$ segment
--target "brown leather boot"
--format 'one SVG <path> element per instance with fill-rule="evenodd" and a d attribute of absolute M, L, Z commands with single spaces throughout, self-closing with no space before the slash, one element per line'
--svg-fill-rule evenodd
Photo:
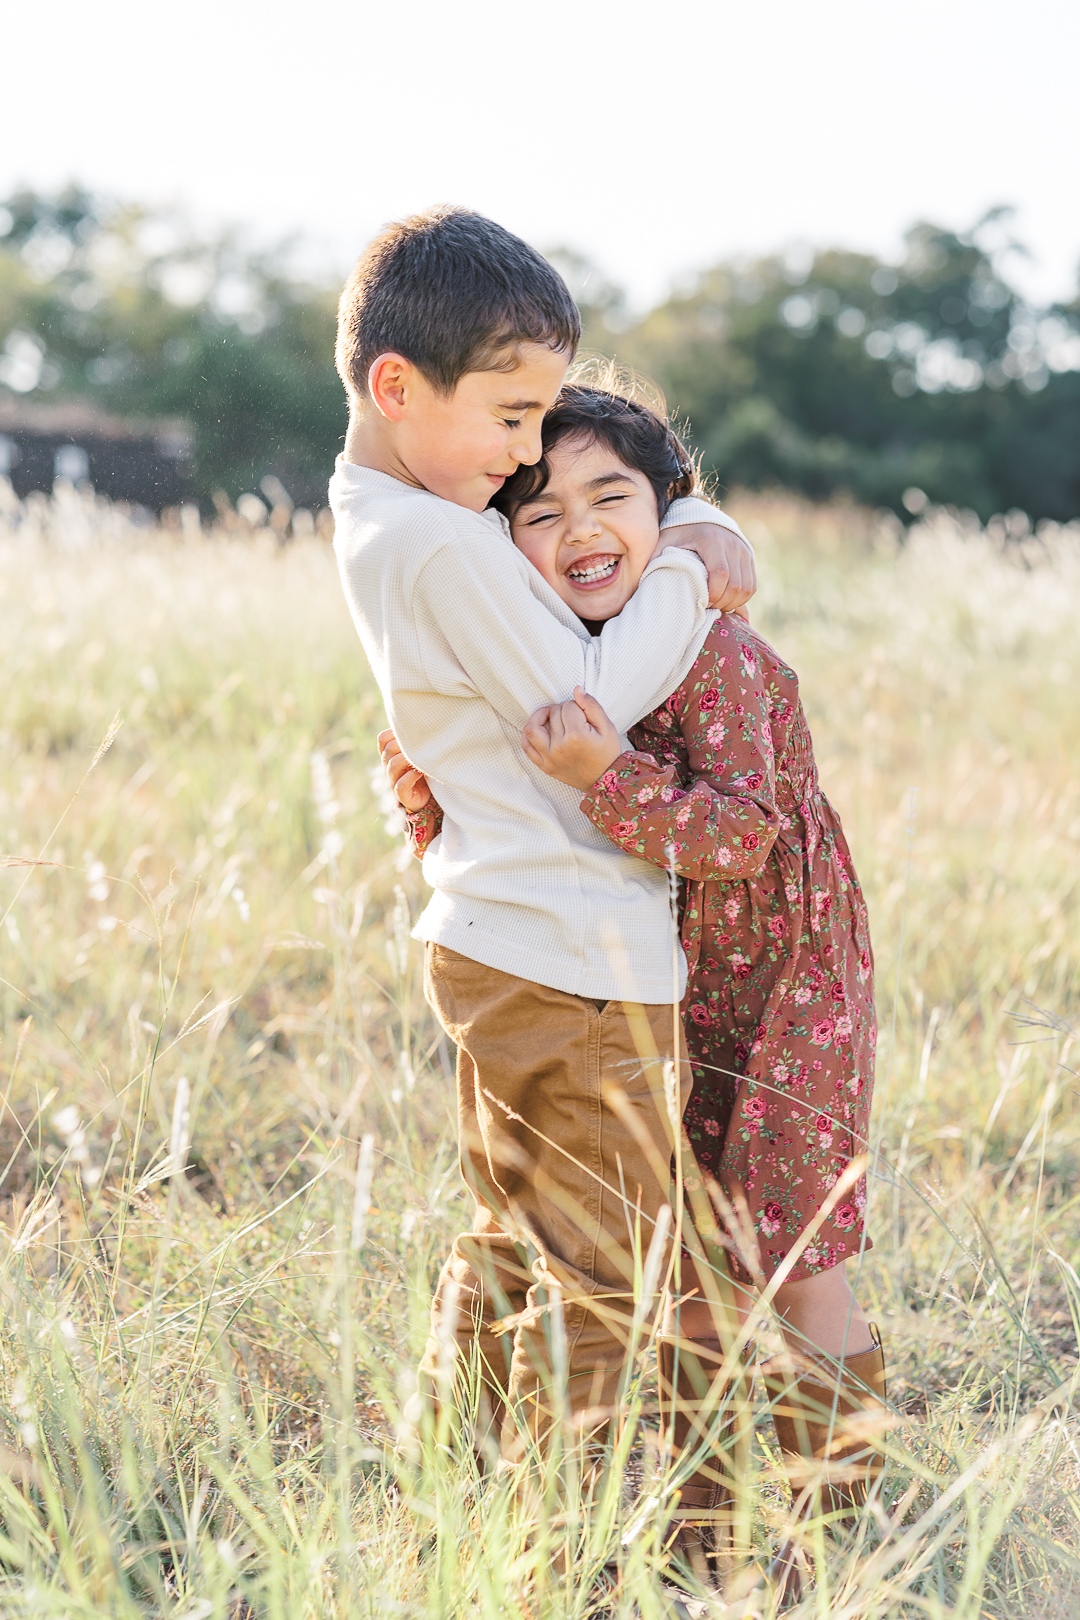
<path fill-rule="evenodd" d="M 802 1517 L 813 1511 L 830 1515 L 837 1524 L 851 1523 L 882 1470 L 883 1460 L 877 1441 L 891 1425 L 886 1404 L 886 1376 L 882 1345 L 876 1325 L 870 1324 L 874 1348 L 846 1358 L 838 1369 L 789 1351 L 766 1362 L 761 1370 L 770 1401 L 776 1435 L 794 1495 L 794 1515 Z"/>
<path fill-rule="evenodd" d="M 661 1416 L 665 1435 L 670 1437 L 674 1454 L 701 1451 L 698 1464 L 681 1488 L 677 1504 L 671 1513 L 665 1538 L 675 1561 L 707 1585 L 722 1584 L 733 1563 L 733 1485 L 742 1439 L 749 1440 L 749 1424 L 738 1422 L 740 1413 L 748 1417 L 748 1382 L 744 1376 L 719 1382 L 725 1351 L 719 1338 L 674 1340 L 663 1336 L 657 1340 Z M 743 1353 L 749 1358 L 752 1347 Z"/>

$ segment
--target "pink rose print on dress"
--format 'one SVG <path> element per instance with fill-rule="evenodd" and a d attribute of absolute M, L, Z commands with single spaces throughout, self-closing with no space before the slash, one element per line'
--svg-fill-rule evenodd
<path fill-rule="evenodd" d="M 629 821 L 621 821 L 613 828 L 614 834 L 617 838 L 623 838 L 631 836 L 636 830 L 636 823 Z"/>
<path fill-rule="evenodd" d="M 815 1121 L 815 1127 L 819 1135 L 831 1135 L 833 1128 L 833 1122 L 831 1117 L 825 1114 L 819 1114 Z"/>
<path fill-rule="evenodd" d="M 764 1099 L 758 1096 L 751 1096 L 744 1101 L 742 1111 L 745 1118 L 759 1120 L 765 1116 L 766 1106 Z"/>
<path fill-rule="evenodd" d="M 824 1047 L 828 1045 L 833 1037 L 834 1027 L 833 1020 L 827 1018 L 818 1021 L 813 1025 L 812 1038 L 814 1044 Z"/>
<path fill-rule="evenodd" d="M 758 849 L 760 845 L 760 839 L 758 834 L 754 833 L 748 833 L 742 837 L 741 843 L 743 848 L 748 851 L 754 851 Z"/>
<path fill-rule="evenodd" d="M 700 695 L 699 700 L 699 707 L 702 712 L 709 712 L 716 708 L 720 701 L 720 694 L 717 689 L 713 688 L 707 690 Z"/>
<path fill-rule="evenodd" d="M 763 780 L 761 773 L 755 772 L 745 778 L 745 787 L 754 792 L 761 787 Z"/>
<path fill-rule="evenodd" d="M 835 1212 L 834 1218 L 837 1225 L 842 1228 L 852 1227 L 857 1218 L 857 1211 L 851 1203 L 844 1203 Z"/>
<path fill-rule="evenodd" d="M 845 990 L 843 984 L 839 981 L 835 981 L 831 987 L 830 992 L 831 999 L 835 1002 L 843 1002 L 845 999 Z"/>
<path fill-rule="evenodd" d="M 780 916 L 776 916 L 771 918 L 767 926 L 769 931 L 774 937 L 778 939 L 784 934 L 786 927 L 786 920 Z"/>
<path fill-rule="evenodd" d="M 783 1210 L 778 1203 L 772 1201 L 766 1204 L 762 1212 L 760 1227 L 762 1234 L 767 1237 L 773 1237 L 780 1229 L 783 1218 Z"/>
<path fill-rule="evenodd" d="M 614 771 L 609 770 L 601 777 L 601 785 L 605 793 L 610 794 L 614 792 L 618 784 L 618 778 Z"/>
<path fill-rule="evenodd" d="M 711 1015 L 706 1007 L 701 1003 L 695 1003 L 689 1008 L 690 1016 L 694 1023 L 701 1027 L 708 1026 L 712 1021 Z"/>

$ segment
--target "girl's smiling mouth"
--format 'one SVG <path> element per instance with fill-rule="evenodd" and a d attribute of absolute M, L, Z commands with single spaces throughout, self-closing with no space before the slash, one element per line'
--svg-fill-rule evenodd
<path fill-rule="evenodd" d="M 611 554 L 594 554 L 577 560 L 565 571 L 565 577 L 578 589 L 590 589 L 606 585 L 615 579 L 621 566 L 621 557 Z"/>

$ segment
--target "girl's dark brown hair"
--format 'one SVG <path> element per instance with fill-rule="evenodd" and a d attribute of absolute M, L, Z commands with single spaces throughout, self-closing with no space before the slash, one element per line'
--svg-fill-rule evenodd
<path fill-rule="evenodd" d="M 694 493 L 698 486 L 697 471 L 690 456 L 665 417 L 649 405 L 603 387 L 574 383 L 564 387 L 542 425 L 542 456 L 535 465 L 522 465 L 493 498 L 492 504 L 510 520 L 519 506 L 540 496 L 550 479 L 549 453 L 555 445 L 568 438 L 580 438 L 599 443 L 611 451 L 623 465 L 642 474 L 648 480 L 656 496 L 658 515 L 661 521 L 673 499 Z"/>

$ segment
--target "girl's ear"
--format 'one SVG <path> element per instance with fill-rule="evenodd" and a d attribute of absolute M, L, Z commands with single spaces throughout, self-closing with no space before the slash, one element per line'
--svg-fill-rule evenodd
<path fill-rule="evenodd" d="M 416 378 L 416 369 L 412 362 L 395 352 L 388 352 L 377 357 L 370 366 L 367 379 L 369 396 L 374 406 L 385 419 L 394 422 L 401 421 L 406 412 L 408 397 Z"/>

